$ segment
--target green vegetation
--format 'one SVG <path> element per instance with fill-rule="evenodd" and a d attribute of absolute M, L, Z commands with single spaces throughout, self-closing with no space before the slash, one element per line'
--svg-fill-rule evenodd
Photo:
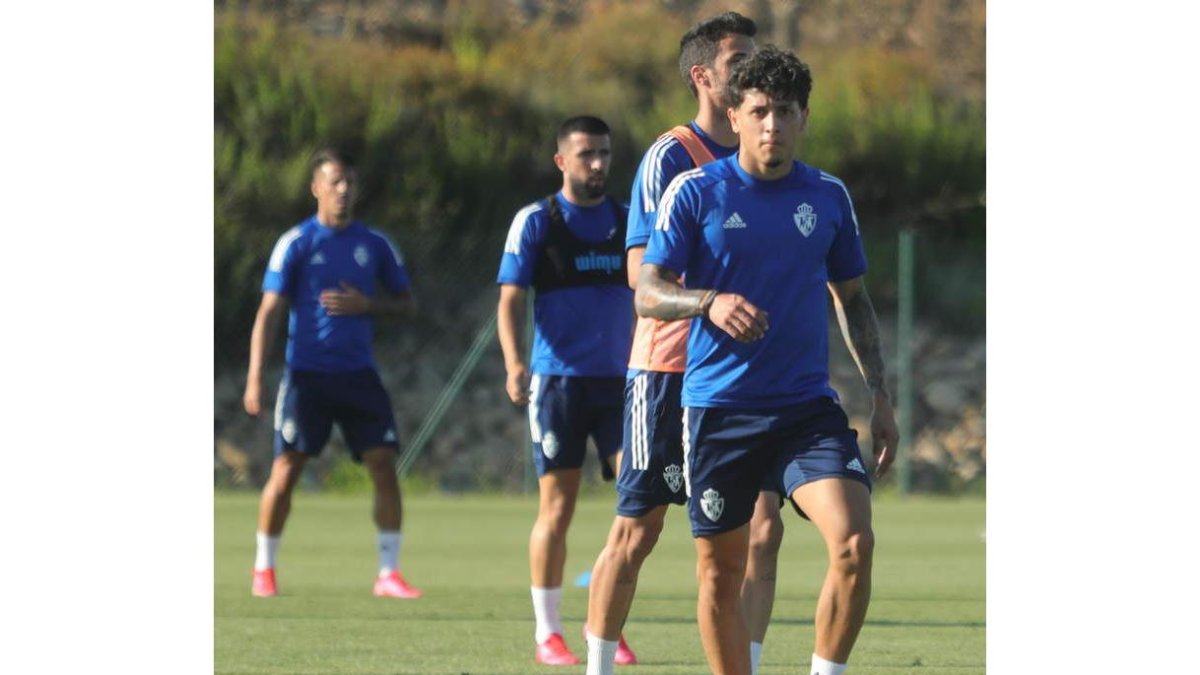
<path fill-rule="evenodd" d="M 368 496 L 297 493 L 280 556 L 280 598 L 251 598 L 249 591 L 257 495 L 218 493 L 214 500 L 214 673 L 313 675 L 318 673 L 429 674 L 557 672 L 532 663 L 532 620 L 528 589 L 527 540 L 537 500 L 519 497 L 422 495 L 406 499 L 405 537 L 401 560 L 406 576 L 427 593 L 420 601 L 374 599 L 369 593 L 376 562 Z M 985 673 L 984 502 L 980 499 L 897 498 L 882 495 L 876 499 L 877 554 L 872 606 L 852 661 L 855 674 L 891 675 L 928 669 L 946 675 L 972 675 Z M 673 509 L 658 548 L 645 564 L 626 633 L 642 661 L 638 675 L 692 674 L 706 670 L 695 626 L 694 554 L 683 510 Z M 777 602 L 760 673 L 767 675 L 794 673 L 812 652 L 812 611 L 824 568 L 824 553 L 812 527 L 789 513 L 780 570 Z M 568 643 L 582 655 L 581 630 L 586 609 L 586 591 L 568 585 L 579 572 L 589 569 L 611 523 L 612 495 L 607 493 L 582 500 L 570 532 L 563 614 Z"/>
<path fill-rule="evenodd" d="M 438 41 L 411 41 L 402 46 L 322 36 L 249 10 L 217 7 L 214 44 L 215 290 L 214 322 L 218 367 L 243 362 L 263 267 L 277 236 L 311 212 L 305 162 L 317 145 L 336 142 L 355 154 L 363 171 L 359 214 L 388 233 L 402 248 L 422 296 L 455 320 L 462 305 L 491 290 L 498 254 L 511 216 L 519 206 L 556 189 L 560 181 L 551 161 L 554 128 L 566 116 L 587 111 L 604 117 L 614 129 L 613 194 L 626 194 L 640 155 L 659 132 L 692 116 L 695 105 L 676 72 L 677 40 L 691 21 L 657 3 L 615 3 L 570 19 L 549 12 L 524 26 L 486 12 L 487 3 L 464 2 L 453 5 L 461 15 Z M 894 294 L 894 231 L 912 224 L 923 229 L 919 286 L 925 318 L 977 333 L 983 327 L 984 113 L 982 104 L 945 93 L 935 83 L 937 63 L 875 49 L 830 51 L 813 48 L 802 53 L 814 69 L 813 119 L 803 159 L 843 178 L 851 190 L 868 237 L 873 293 L 885 308 Z"/>

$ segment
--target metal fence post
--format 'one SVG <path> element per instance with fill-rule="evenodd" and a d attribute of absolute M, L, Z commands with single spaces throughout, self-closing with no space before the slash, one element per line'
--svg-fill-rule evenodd
<path fill-rule="evenodd" d="M 913 394 L 912 367 L 913 355 L 912 348 L 914 317 L 914 263 L 915 253 L 914 248 L 915 231 L 906 225 L 899 233 L 898 259 L 898 320 L 897 343 L 897 376 L 898 390 L 896 399 L 900 440 L 897 451 L 899 487 L 901 495 L 908 495 L 911 487 L 911 463 Z"/>

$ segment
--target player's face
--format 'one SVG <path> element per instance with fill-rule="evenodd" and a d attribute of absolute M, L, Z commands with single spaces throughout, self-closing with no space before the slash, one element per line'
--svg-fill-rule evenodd
<path fill-rule="evenodd" d="M 312 192 L 318 203 L 318 213 L 324 217 L 331 217 L 340 222 L 349 216 L 353 202 L 355 177 L 353 170 L 346 167 L 339 162 L 330 161 L 325 163 L 313 173 Z"/>
<path fill-rule="evenodd" d="M 740 148 L 739 153 L 745 160 L 742 165 L 753 173 L 760 173 L 768 177 L 779 177 L 789 172 L 796 147 L 806 125 L 808 110 L 800 108 L 796 101 L 775 99 L 755 88 L 745 92 L 741 105 L 728 111 L 732 127 L 739 137 Z"/>
<path fill-rule="evenodd" d="M 606 184 L 611 162 L 610 139 L 608 135 L 592 135 L 581 132 L 572 132 L 559 146 L 559 151 L 555 156 L 555 163 L 563 173 L 575 195 L 587 199 L 598 199 L 605 194 Z"/>
<path fill-rule="evenodd" d="M 726 88 L 730 72 L 734 65 L 752 55 L 756 47 L 753 39 L 747 36 L 735 34 L 726 36 L 718 44 L 718 52 L 714 60 L 714 65 L 710 70 L 717 100 L 723 108 L 729 108 L 729 103 Z"/>

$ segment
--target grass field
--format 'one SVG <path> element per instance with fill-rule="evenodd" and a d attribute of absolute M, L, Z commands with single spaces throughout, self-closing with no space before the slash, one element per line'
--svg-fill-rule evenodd
<path fill-rule="evenodd" d="M 583 673 L 584 667 L 554 668 L 534 665 L 527 553 L 528 536 L 537 503 L 533 497 L 420 495 L 408 498 L 401 564 L 407 578 L 426 592 L 417 602 L 374 598 L 370 592 L 376 561 L 368 497 L 298 493 L 279 555 L 279 598 L 263 599 L 250 596 L 257 494 L 219 492 L 214 498 L 214 660 L 216 673 L 326 674 L 330 673 L 487 675 L 517 673 Z M 954 675 L 985 673 L 984 500 L 879 497 L 875 507 L 877 547 L 872 605 L 850 664 L 855 675 L 925 672 Z M 645 564 L 626 633 L 642 664 L 619 670 L 640 675 L 707 673 L 695 625 L 694 551 L 683 510 L 673 509 L 658 547 Z M 812 612 L 824 569 L 824 553 L 812 527 L 788 511 L 775 610 L 760 669 L 761 675 L 804 672 L 813 646 Z M 582 498 L 570 534 L 562 612 L 569 645 L 583 658 L 585 649 L 580 633 L 586 612 L 586 591 L 570 583 L 590 567 L 612 520 L 613 498 L 609 493 Z"/>

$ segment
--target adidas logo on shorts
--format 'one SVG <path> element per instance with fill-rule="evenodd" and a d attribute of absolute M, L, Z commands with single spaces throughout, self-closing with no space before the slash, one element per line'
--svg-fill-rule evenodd
<path fill-rule="evenodd" d="M 851 470 L 861 473 L 866 474 L 865 470 L 862 464 L 858 458 L 854 458 L 848 463 L 845 468 Z"/>

